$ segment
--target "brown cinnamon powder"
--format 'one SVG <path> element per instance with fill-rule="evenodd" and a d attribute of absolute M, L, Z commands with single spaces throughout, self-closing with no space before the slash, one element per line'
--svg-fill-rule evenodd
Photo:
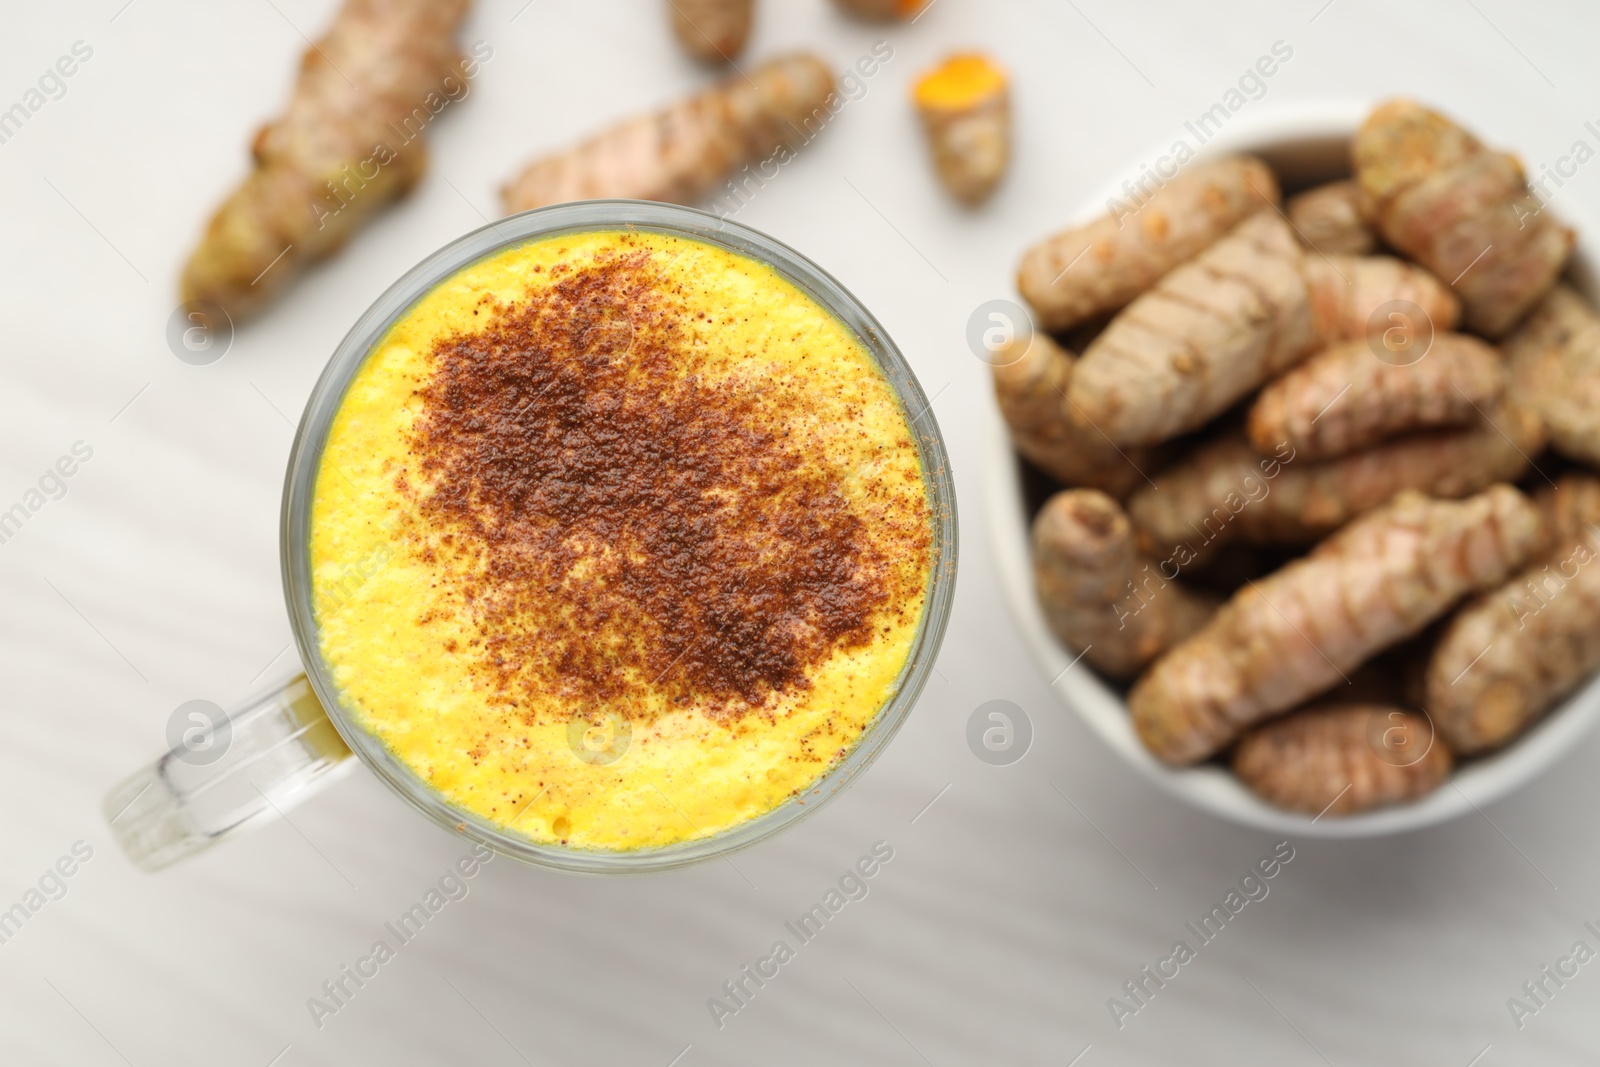
<path fill-rule="evenodd" d="M 451 579 L 481 638 L 477 668 L 493 693 L 515 705 L 520 695 L 551 691 L 638 717 L 653 697 L 701 707 L 712 718 L 735 719 L 778 694 L 807 688 L 806 671 L 838 651 L 869 643 L 878 623 L 918 598 L 931 541 L 923 502 L 872 499 L 874 507 L 900 508 L 889 539 L 863 521 L 860 487 L 820 458 L 807 427 L 816 415 L 806 389 L 763 389 L 759 380 L 699 375 L 688 301 L 653 265 L 648 251 L 625 251 L 607 259 L 555 268 L 551 283 L 511 306 L 481 304 L 482 329 L 441 339 L 433 350 L 434 373 L 417 392 L 423 406 L 409 446 L 422 484 L 399 485 L 450 562 Z"/>

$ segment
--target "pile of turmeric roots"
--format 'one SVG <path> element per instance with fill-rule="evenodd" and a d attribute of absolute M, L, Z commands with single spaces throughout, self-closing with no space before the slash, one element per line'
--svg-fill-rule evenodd
<path fill-rule="evenodd" d="M 1600 467 L 1600 315 L 1561 278 L 1575 238 L 1529 191 L 1521 165 L 1431 109 L 1401 99 L 1378 106 L 1351 141 L 1351 177 L 1282 199 L 1276 174 L 1249 155 L 1198 161 L 1090 224 L 1047 238 L 1023 255 L 1018 284 L 1041 330 L 1015 339 L 993 362 L 996 394 L 1018 451 L 1063 488 L 1045 501 L 1032 526 L 1036 591 L 1054 633 L 1106 678 L 1132 681 L 1126 703 L 1139 737 L 1158 758 L 1177 767 L 1225 757 L 1241 780 L 1269 803 L 1314 815 L 1348 814 L 1417 798 L 1446 782 L 1456 761 L 1506 746 L 1600 667 L 1600 479 L 1585 468 Z"/>

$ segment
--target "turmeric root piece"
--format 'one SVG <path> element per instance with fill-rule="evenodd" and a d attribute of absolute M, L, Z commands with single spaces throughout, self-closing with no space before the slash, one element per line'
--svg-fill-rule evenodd
<path fill-rule="evenodd" d="M 1465 334 L 1442 334 L 1435 337 L 1424 359 L 1403 366 L 1378 359 L 1368 340 L 1352 341 L 1324 350 L 1262 389 L 1248 414 L 1248 437 L 1257 451 L 1269 456 L 1286 443 L 1301 460 L 1319 460 L 1348 455 L 1404 432 L 1470 424 L 1497 403 L 1505 387 L 1506 373 L 1500 356 L 1486 344 Z"/>
<path fill-rule="evenodd" d="M 1464 501 L 1438 501 L 1410 491 L 1338 532 L 1304 558 L 1237 592 L 1201 631 L 1159 658 L 1128 695 L 1128 706 L 1139 735 L 1157 757 L 1171 764 L 1190 764 L 1216 753 L 1247 726 L 1296 705 L 1331 686 L 1373 654 L 1416 633 L 1467 594 L 1501 583 L 1537 549 L 1541 522 L 1537 509 L 1516 490 L 1502 484 Z"/>
<path fill-rule="evenodd" d="M 1347 703 L 1304 708 L 1250 729 L 1240 740 L 1232 757 L 1232 768 L 1245 785 L 1274 806 L 1313 815 L 1347 815 L 1414 800 L 1433 791 L 1447 779 L 1455 763 L 1448 747 L 1436 737 L 1428 718 L 1390 705 Z"/>
<path fill-rule="evenodd" d="M 1364 210 L 1387 242 L 1451 283 L 1463 302 L 1467 326 L 1493 339 L 1505 335 L 1551 289 L 1574 246 L 1575 235 L 1551 216 L 1529 192 L 1522 167 L 1513 155 L 1491 151 L 1445 116 L 1401 98 L 1378 106 L 1359 129 L 1352 143 L 1355 176 L 1361 188 Z"/>
<path fill-rule="evenodd" d="M 305 51 L 287 109 L 259 130 L 252 144 L 253 170 L 214 213 L 185 267 L 179 284 L 183 301 L 213 301 L 237 321 L 257 311 L 308 264 L 337 251 L 371 215 L 409 190 L 427 166 L 421 131 L 450 100 L 459 98 L 476 60 L 461 61 L 453 37 L 469 6 L 468 0 L 346 0 L 324 35 Z"/>
<path fill-rule="evenodd" d="M 1536 410 L 1549 425 L 1552 446 L 1565 456 L 1600 467 L 1600 316 L 1580 295 L 1566 285 L 1557 285 L 1505 344 L 1512 396 Z"/>
<path fill-rule="evenodd" d="M 1311 544 L 1408 488 L 1442 498 L 1462 498 L 1498 482 L 1519 479 L 1546 441 L 1543 423 L 1530 410 L 1502 402 L 1468 428 L 1410 434 L 1348 456 L 1318 462 L 1303 460 L 1285 445 L 1266 458 L 1240 437 L 1227 435 L 1155 476 L 1155 487 L 1142 488 L 1127 502 L 1143 551 L 1158 559 L 1172 558 L 1186 567 L 1232 539 L 1262 545 Z"/>
<path fill-rule="evenodd" d="M 709 90 L 690 97 L 658 113 L 628 121 L 566 151 L 533 162 L 501 190 L 506 210 L 513 213 L 566 201 L 601 198 L 628 198 L 691 204 L 705 197 L 735 170 L 781 151 L 791 151 L 816 133 L 831 116 L 827 104 L 835 82 L 826 64 L 813 55 L 799 54 L 770 61 L 745 73 L 736 73 Z"/>
<path fill-rule="evenodd" d="M 1033 529 L 1035 587 L 1048 622 L 1058 638 L 1103 673 L 1115 677 L 1131 677 L 1168 648 L 1196 632 L 1216 609 L 1215 601 L 1185 589 L 1177 582 L 1164 579 L 1134 547 L 1131 526 L 1118 503 L 1096 490 L 1076 489 L 1055 494 L 1036 517 Z"/>
<path fill-rule="evenodd" d="M 1460 320 L 1460 303 L 1450 289 L 1422 267 L 1388 256 L 1307 255 L 1301 262 L 1311 297 L 1314 322 L 1318 336 L 1327 344 L 1378 335 L 1397 362 L 1408 361 L 1407 350 L 1414 345 L 1425 345 L 1428 338 L 1440 332 L 1453 330 Z"/>
<path fill-rule="evenodd" d="M 1005 173 L 1009 160 L 1011 128 L 1010 96 L 1007 75 L 995 62 L 976 52 L 949 56 L 943 63 L 922 75 L 913 86 L 913 98 L 932 151 L 936 172 L 947 191 L 965 205 L 975 206 L 988 198 Z"/>
<path fill-rule="evenodd" d="M 730 62 L 743 50 L 752 26 L 754 0 L 667 0 L 674 34 L 687 53 L 699 60 L 711 63 Z"/>
<path fill-rule="evenodd" d="M 1321 345 L 1365 336 L 1376 329 L 1385 345 L 1398 329 L 1413 346 L 1425 344 L 1436 322 L 1453 326 L 1459 306 L 1449 290 L 1422 269 L 1388 257 L 1304 256 L 1289 227 L 1274 211 L 1262 210 L 1189 262 L 1175 269 L 1116 316 L 1086 351 L 1071 397 L 1079 412 L 1119 445 L 1152 444 L 1197 427 Z M 1411 361 L 1402 344 L 1395 361 Z M 1405 321 L 1406 328 L 1390 326 L 1395 317 Z"/>
<path fill-rule="evenodd" d="M 928 4 L 929 0 L 835 0 L 835 5 L 840 9 L 856 17 L 872 21 L 904 21 L 917 16 Z"/>
<path fill-rule="evenodd" d="M 1502 586 L 1463 607 L 1444 632 L 1429 662 L 1425 678 L 1428 705 L 1441 732 L 1463 756 L 1500 748 L 1538 720 L 1559 700 L 1600 668 L 1600 478 L 1573 475 L 1565 477 L 1535 498 L 1545 518 L 1550 548 L 1543 557 Z"/>
<path fill-rule="evenodd" d="M 1359 188 L 1353 180 L 1341 180 L 1315 187 L 1288 199 L 1285 210 L 1290 222 L 1307 247 L 1325 254 L 1366 255 L 1376 248 L 1377 238 L 1361 214 Z"/>
<path fill-rule="evenodd" d="M 1263 383 L 1303 359 L 1318 344 L 1301 267 L 1302 252 L 1292 231 L 1275 210 L 1260 210 L 1190 262 L 1172 271 L 1120 313 L 1084 352 L 1068 394 L 1079 413 L 1119 446 L 1153 444 L 1200 426 Z"/>
<path fill-rule="evenodd" d="M 1231 156 L 1208 162 L 1196 162 L 1160 186 L 1136 207 L 1117 206 L 1093 222 L 1053 235 L 1024 252 L 1019 269 L 1018 288 L 1044 328 L 1061 331 L 1100 314 L 1122 308 L 1174 268 L 1194 257 L 1263 206 L 1278 204 L 1279 186 L 1272 170 L 1255 157 Z"/>
<path fill-rule="evenodd" d="M 1023 456 L 1064 484 L 1099 489 L 1120 500 L 1144 482 L 1143 471 L 1153 469 L 1156 458 L 1146 449 L 1117 450 L 1104 436 L 1074 415 L 1066 398 L 1074 366 L 1073 357 L 1044 334 L 1030 334 L 1014 339 L 1008 349 L 997 353 L 993 374 L 996 397 L 1014 445 Z"/>

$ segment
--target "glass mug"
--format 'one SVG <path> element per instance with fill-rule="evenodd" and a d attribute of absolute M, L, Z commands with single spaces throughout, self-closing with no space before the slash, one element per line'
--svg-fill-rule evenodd
<path fill-rule="evenodd" d="M 284 592 L 302 671 L 249 699 L 220 718 L 196 709 L 190 727 L 162 757 L 110 790 L 102 807 L 117 840 L 138 866 L 158 870 L 239 830 L 274 817 L 354 765 L 356 756 L 411 805 L 441 825 L 510 858 L 546 867 L 593 874 L 672 869 L 747 847 L 799 821 L 835 796 L 880 753 L 902 724 L 927 680 L 946 627 L 954 590 L 957 550 L 956 501 L 945 448 L 927 398 L 903 357 L 878 321 L 839 282 L 794 250 L 745 226 L 692 209 L 651 202 L 613 200 L 572 203 L 536 210 L 486 225 L 448 244 L 396 281 L 346 334 L 311 392 L 292 445 L 282 502 L 280 554 Z M 587 850 L 533 842 L 447 803 L 350 716 L 323 660 L 313 611 L 309 559 L 311 495 L 324 444 L 347 387 L 372 348 L 417 301 L 462 268 L 516 245 L 551 235 L 619 229 L 640 230 L 697 239 L 768 265 L 834 315 L 856 335 L 887 379 L 904 412 L 922 463 L 932 525 L 930 585 L 922 616 L 893 692 L 847 755 L 800 796 L 716 834 L 660 847 L 623 851 Z"/>

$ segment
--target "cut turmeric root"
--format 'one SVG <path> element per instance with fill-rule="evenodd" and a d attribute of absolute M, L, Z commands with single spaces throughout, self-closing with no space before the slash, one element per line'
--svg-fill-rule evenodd
<path fill-rule="evenodd" d="M 1520 163 L 1511 155 L 1488 150 L 1478 139 L 1442 115 L 1403 98 L 1380 105 L 1361 126 L 1352 144 L 1352 155 L 1365 211 L 1387 242 L 1450 282 L 1462 299 L 1468 327 L 1491 338 L 1503 337 L 1550 290 L 1565 264 L 1576 238 L 1531 196 Z"/>
<path fill-rule="evenodd" d="M 1163 577 L 1135 548 L 1128 518 L 1113 499 L 1095 490 L 1077 489 L 1058 493 L 1048 501 L 1035 520 L 1033 530 L 1036 590 L 1046 617 L 1056 635 L 1094 667 L 1114 677 L 1130 677 L 1170 647 L 1195 633 L 1217 608 L 1215 602 Z"/>
<path fill-rule="evenodd" d="M 857 17 L 873 21 L 904 21 L 917 16 L 928 4 L 930 0 L 835 0 L 835 5 L 842 10 Z"/>
<path fill-rule="evenodd" d="M 1087 224 L 1054 235 L 1028 249 L 1020 262 L 1017 285 L 1043 329 L 1063 330 L 1128 304 L 1171 270 L 1194 257 L 1263 206 L 1276 205 L 1280 196 L 1278 182 L 1269 167 L 1251 156 L 1231 156 L 1209 162 L 1195 162 L 1155 189 L 1135 209 L 1111 211 Z"/>
<path fill-rule="evenodd" d="M 1461 754 L 1475 754 L 1499 748 L 1520 734 L 1600 666 L 1600 480 L 1590 476 L 1567 476 L 1535 498 L 1546 520 L 1547 548 L 1540 559 L 1502 586 L 1463 608 L 1443 633 L 1425 672 L 1428 705 L 1441 732 Z"/>
<path fill-rule="evenodd" d="M 1265 387 L 1250 407 L 1247 432 L 1252 445 L 1263 455 L 1272 455 L 1285 444 L 1302 460 L 1313 461 L 1348 455 L 1405 432 L 1470 424 L 1498 401 L 1505 386 L 1505 368 L 1498 353 L 1468 334 L 1443 334 L 1434 338 L 1425 358 L 1401 366 L 1378 359 L 1367 339 L 1327 348 Z"/>
<path fill-rule="evenodd" d="M 820 129 L 830 117 L 828 103 L 835 85 L 828 66 L 814 55 L 800 54 L 771 61 L 661 111 L 617 126 L 573 148 L 536 161 L 504 187 L 502 194 L 507 212 L 518 212 L 561 202 L 601 198 L 628 198 L 691 204 L 705 197 L 738 168 L 776 155 L 781 161 Z"/>
<path fill-rule="evenodd" d="M 976 52 L 954 55 L 920 77 L 914 85 L 913 97 L 932 151 L 936 171 L 947 192 L 970 207 L 988 198 L 1003 176 L 1009 161 L 1011 116 L 1007 75 L 992 61 Z"/>
<path fill-rule="evenodd" d="M 1154 456 L 1146 449 L 1119 450 L 1073 412 L 1066 398 L 1074 367 L 1073 357 L 1044 334 L 1036 333 L 1019 337 L 997 354 L 993 374 L 996 398 L 1014 444 L 1023 456 L 1065 485 L 1099 489 L 1121 500 L 1144 482 L 1143 471 L 1154 468 Z"/>
<path fill-rule="evenodd" d="M 1334 704 L 1302 709 L 1252 728 L 1239 741 L 1232 758 L 1232 768 L 1244 784 L 1274 806 L 1314 815 L 1347 815 L 1417 799 L 1442 785 L 1455 764 L 1449 748 L 1436 737 L 1427 717 L 1392 706 L 1377 704 Z"/>
<path fill-rule="evenodd" d="M 1240 436 L 1227 435 L 1197 450 L 1192 456 L 1154 476 L 1155 486 L 1141 489 L 1127 502 L 1143 550 L 1158 559 L 1175 558 L 1181 567 L 1201 561 L 1216 548 L 1235 540 L 1264 545 L 1309 545 L 1409 488 L 1442 498 L 1460 498 L 1523 475 L 1546 441 L 1543 423 L 1529 410 L 1502 402 L 1468 428 L 1417 433 L 1389 440 L 1362 452 L 1319 462 L 1303 460 L 1286 447 L 1265 458 Z"/>
<path fill-rule="evenodd" d="M 1502 485 L 1464 501 L 1438 501 L 1410 491 L 1335 534 L 1304 558 L 1237 592 L 1201 631 L 1159 658 L 1128 695 L 1128 706 L 1138 733 L 1153 753 L 1168 763 L 1189 765 L 1225 747 L 1245 727 L 1298 704 L 1337 683 L 1376 652 L 1416 634 L 1465 595 L 1499 584 L 1537 549 L 1541 530 L 1539 511 L 1515 489 Z"/>
<path fill-rule="evenodd" d="M 1285 206 L 1285 211 L 1291 224 L 1307 247 L 1327 255 L 1363 255 L 1373 252 L 1377 243 L 1376 237 L 1361 213 L 1359 187 L 1352 179 L 1324 184 L 1289 198 Z"/>
<path fill-rule="evenodd" d="M 754 0 L 667 0 L 673 30 L 682 47 L 694 58 L 710 63 L 729 62 L 743 50 L 752 26 Z"/>
<path fill-rule="evenodd" d="M 468 0 L 346 0 L 324 35 L 305 51 L 286 112 L 260 129 L 253 143 L 254 169 L 216 211 L 184 269 L 179 287 L 184 301 L 211 301 L 238 320 L 260 309 L 306 265 L 337 250 L 374 213 L 409 190 L 427 166 L 422 130 L 449 102 L 464 95 L 474 61 L 459 61 L 454 35 L 469 6 Z"/>
<path fill-rule="evenodd" d="M 1553 448 L 1571 458 L 1600 468 L 1600 316 L 1580 295 L 1566 285 L 1557 285 L 1505 344 L 1513 397 L 1539 412 L 1549 426 Z"/>

